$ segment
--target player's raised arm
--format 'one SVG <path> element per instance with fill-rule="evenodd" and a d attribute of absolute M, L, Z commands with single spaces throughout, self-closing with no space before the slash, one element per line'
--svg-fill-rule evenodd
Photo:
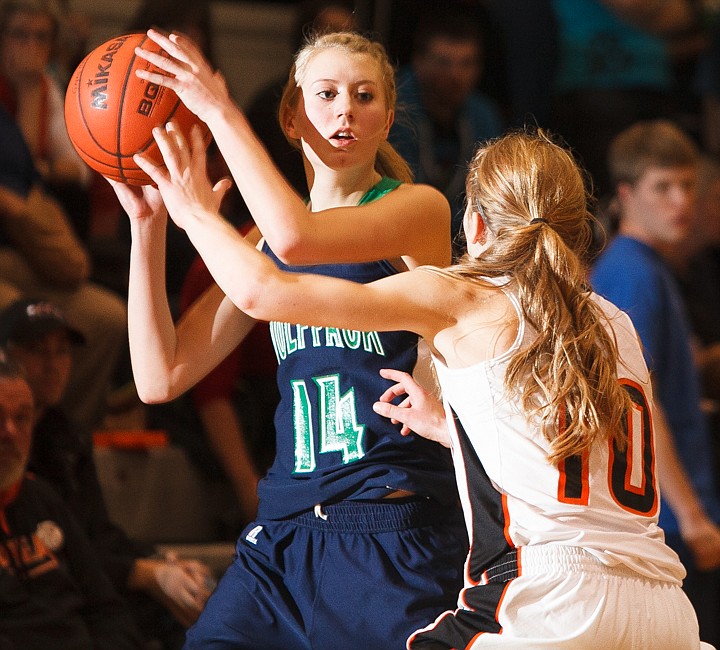
<path fill-rule="evenodd" d="M 132 239 L 128 293 L 129 339 L 134 378 L 139 396 L 147 403 L 167 401 L 176 397 L 193 385 L 226 356 L 252 328 L 254 321 L 237 310 L 217 287 L 209 289 L 187 312 L 176 327 L 171 314 L 165 284 L 165 243 L 167 220 L 167 212 L 157 189 L 151 186 L 132 186 L 109 180 L 130 220 Z"/>
<path fill-rule="evenodd" d="M 450 260 L 450 211 L 446 200 L 438 191 L 427 186 L 404 186 L 368 206 L 356 205 L 366 190 L 368 174 L 389 175 L 403 180 L 409 178 L 406 167 L 385 140 L 393 120 L 395 95 L 392 70 L 383 49 L 354 52 L 344 59 L 338 56 L 350 42 L 334 41 L 312 50 L 291 76 L 281 113 L 281 126 L 302 151 L 311 168 L 308 180 L 311 201 L 309 207 L 280 174 L 238 106 L 233 102 L 221 77 L 214 72 L 198 48 L 188 39 L 175 33 L 167 37 L 150 29 L 147 35 L 168 53 L 166 57 L 140 48 L 136 53 L 163 70 L 164 74 L 138 70 L 140 78 L 174 89 L 186 105 L 207 123 L 255 220 L 273 251 L 287 263 L 350 262 L 403 257 L 410 268 L 420 264 L 446 265 Z M 340 172 L 344 175 L 343 184 L 356 184 L 356 192 L 347 194 L 340 205 L 321 176 Z"/>
<path fill-rule="evenodd" d="M 146 157 L 136 156 L 137 162 L 156 184 L 175 223 L 184 230 L 206 263 L 220 289 L 243 312 L 259 319 L 301 323 L 312 326 L 330 326 L 367 331 L 406 329 L 431 337 L 446 323 L 446 315 L 426 291 L 418 290 L 418 283 L 437 281 L 428 274 L 403 273 L 366 285 L 321 275 L 290 273 L 279 269 L 272 260 L 247 242 L 219 213 L 215 196 L 219 188 L 211 185 L 205 172 L 205 153 L 199 129 L 193 129 L 191 146 L 171 122 L 166 129 L 157 129 L 154 134 L 166 164 L 165 168 L 155 165 Z M 130 305 L 130 309 L 150 307 L 152 299 L 145 303 Z M 135 277 L 142 280 L 144 269 L 138 265 Z M 187 337 L 192 341 L 204 331 L 200 329 Z M 134 294 L 142 300 L 146 290 L 138 289 Z M 172 337 L 166 334 L 161 338 L 171 344 Z M 183 365 L 181 360 L 173 363 L 168 365 Z"/>

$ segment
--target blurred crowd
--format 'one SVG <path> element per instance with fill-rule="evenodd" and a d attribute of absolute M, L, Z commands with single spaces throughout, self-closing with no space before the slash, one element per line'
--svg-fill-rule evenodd
<path fill-rule="evenodd" d="M 272 461 L 275 362 L 267 326 L 261 324 L 243 344 L 188 394 L 168 405 L 142 406 L 134 392 L 127 345 L 127 278 L 130 241 L 127 221 L 108 184 L 77 157 L 64 127 L 63 98 L 71 73 L 87 51 L 92 31 L 90 20 L 62 0 L 2 0 L 0 12 L 0 335 L 0 408 L 27 417 L 25 453 L 19 463 L 0 462 L 0 650 L 47 648 L 47 634 L 57 634 L 61 606 L 68 634 L 93 637 L 97 648 L 180 648 L 184 630 L 198 615 L 214 579 L 201 561 L 160 554 L 155 548 L 130 539 L 109 517 L 93 460 L 92 434 L 139 410 L 142 428 L 168 430 L 172 444 L 184 447 L 206 480 L 223 483 L 234 502 L 216 538 L 230 541 L 255 515 L 257 482 Z M 454 253 L 461 254 L 465 168 L 477 144 L 511 129 L 545 127 L 565 141 L 584 168 L 594 197 L 596 276 L 612 300 L 629 311 L 647 299 L 648 330 L 637 328 L 657 364 L 653 371 L 671 434 L 707 517 L 720 525 L 720 484 L 717 466 L 720 443 L 720 3 L 709 0 L 452 0 L 393 0 L 386 25 L 359 24 L 353 1 L 288 3 L 296 18 L 290 49 L 296 50 L 309 30 L 363 29 L 378 36 L 397 65 L 398 109 L 389 139 L 410 165 L 416 181 L 440 188 L 451 204 Z M 668 523 L 668 539 L 691 570 L 688 586 L 706 640 L 719 644 L 720 558 L 700 562 L 698 547 L 678 523 Z M 160 0 L 142 4 L 125 28 L 135 32 L 153 26 L 190 35 L 213 61 L 212 3 Z M 300 155 L 285 140 L 275 119 L 284 79 L 272 79 L 243 109 L 282 171 L 301 195 L 308 193 Z M 214 281 L 181 230 L 168 230 L 167 283 L 176 316 Z M 658 225 L 657 244 L 650 253 L 627 249 L 606 258 L 623 238 L 632 239 L 638 213 Z M 664 355 L 674 342 L 686 357 L 681 373 L 698 387 L 675 418 L 677 375 Z M 60 554 L 49 532 L 29 512 L 67 522 L 63 574 L 54 585 L 46 583 Z M 45 584 L 32 604 L 6 621 L 16 582 Z M 229 193 L 222 212 L 241 231 L 253 225 L 239 194 Z M 16 560 L 24 535 L 33 541 L 40 573 Z M 214 144 L 209 145 L 210 174 L 218 180 L 228 172 Z M 636 256 L 652 255 L 652 275 L 634 277 Z M 646 166 L 672 172 L 645 189 Z M 31 484 L 23 503 L 16 499 L 19 478 Z M 675 314 L 661 327 L 651 308 Z M 658 143 L 639 163 L 641 144 Z M 623 159 L 639 166 L 635 176 L 623 168 Z M 630 295 L 632 286 L 641 286 L 646 296 Z M 23 625 L 32 629 L 23 643 Z"/>

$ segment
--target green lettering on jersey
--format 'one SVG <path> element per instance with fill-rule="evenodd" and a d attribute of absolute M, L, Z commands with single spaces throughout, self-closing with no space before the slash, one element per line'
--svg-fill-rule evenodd
<path fill-rule="evenodd" d="M 293 394 L 293 418 L 295 441 L 295 464 L 294 471 L 297 473 L 314 471 L 316 465 L 314 449 L 314 439 L 311 420 L 312 409 L 305 382 L 301 380 L 295 380 L 291 382 Z"/>
<path fill-rule="evenodd" d="M 314 379 L 320 390 L 321 434 L 320 453 L 338 451 L 342 452 L 343 463 L 346 464 L 363 457 L 362 438 L 365 427 L 358 424 L 355 403 L 355 394 L 353 388 L 340 397 L 339 377 L 334 375 Z"/>
<path fill-rule="evenodd" d="M 361 459 L 365 454 L 362 444 L 366 425 L 358 424 L 354 388 L 342 395 L 340 393 L 339 377 L 335 375 L 313 378 L 318 388 L 319 396 L 320 439 L 319 444 L 319 453 L 341 452 L 343 465 Z M 302 379 L 291 382 L 293 393 L 293 413 L 295 448 L 295 473 L 304 473 L 313 471 L 316 465 L 312 411 L 306 384 Z"/>

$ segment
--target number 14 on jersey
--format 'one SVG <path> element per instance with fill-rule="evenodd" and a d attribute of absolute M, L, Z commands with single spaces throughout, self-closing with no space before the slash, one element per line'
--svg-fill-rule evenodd
<path fill-rule="evenodd" d="M 293 394 L 293 414 L 295 445 L 295 458 L 294 473 L 312 472 L 316 467 L 317 462 L 316 453 L 322 453 L 338 452 L 342 454 L 342 463 L 346 464 L 364 457 L 363 440 L 365 425 L 358 423 L 356 409 L 355 392 L 353 388 L 341 395 L 338 374 L 313 378 L 319 397 L 319 439 L 317 452 L 315 448 L 315 434 L 313 420 L 312 405 L 305 380 L 295 380 L 291 382 Z"/>

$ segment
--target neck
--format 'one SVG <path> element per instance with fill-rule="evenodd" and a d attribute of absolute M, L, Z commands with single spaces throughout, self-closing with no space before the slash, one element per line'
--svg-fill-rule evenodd
<path fill-rule="evenodd" d="M 356 205 L 367 191 L 380 181 L 381 175 L 372 168 L 359 170 L 344 170 L 340 172 L 333 170 L 316 170 L 313 176 L 310 188 L 310 198 L 311 208 L 314 212 L 335 207 Z"/>
<path fill-rule="evenodd" d="M 637 240 L 656 250 L 658 249 L 659 245 L 645 230 L 636 226 L 632 223 L 627 221 L 622 221 L 618 229 L 618 234 Z"/>

